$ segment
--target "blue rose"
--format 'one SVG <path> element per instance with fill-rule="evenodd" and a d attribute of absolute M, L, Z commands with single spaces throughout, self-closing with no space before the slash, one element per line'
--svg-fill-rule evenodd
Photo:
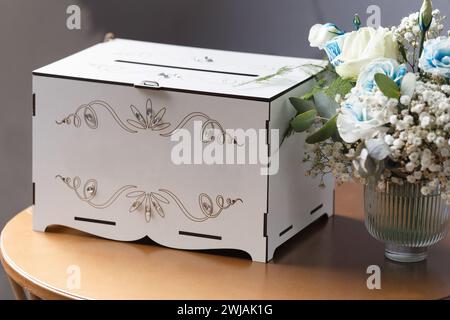
<path fill-rule="evenodd" d="M 394 59 L 381 58 L 374 60 L 363 68 L 359 76 L 357 81 L 357 85 L 367 91 L 373 91 L 376 86 L 375 82 L 374 77 L 377 73 L 381 73 L 386 75 L 394 81 L 400 86 L 403 78 L 407 72 L 407 67 L 403 64 L 401 65 Z"/>
<path fill-rule="evenodd" d="M 419 61 L 419 68 L 428 73 L 432 74 L 436 76 L 440 76 L 450 78 L 450 38 L 446 37 L 439 37 L 439 38 L 428 40 L 424 45 L 424 50 L 422 55 Z"/>
<path fill-rule="evenodd" d="M 382 127 L 388 122 L 388 119 L 385 110 L 381 109 L 379 110 L 371 108 L 366 104 L 360 101 L 358 93 L 349 97 L 342 105 L 341 110 L 338 114 L 336 125 L 340 136 L 346 143 L 353 143 L 359 140 L 364 140 L 372 138 L 375 134 L 386 131 L 386 128 Z"/>
<path fill-rule="evenodd" d="M 329 59 L 330 63 L 334 66 L 338 66 L 341 62 L 338 58 L 342 52 L 342 46 L 345 35 L 345 34 L 341 35 L 340 35 L 325 43 L 324 48 L 325 51 Z"/>

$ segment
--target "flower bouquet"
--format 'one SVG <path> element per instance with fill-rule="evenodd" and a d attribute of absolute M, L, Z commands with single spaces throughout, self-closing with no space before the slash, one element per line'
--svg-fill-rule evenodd
<path fill-rule="evenodd" d="M 325 51 L 330 63 L 326 70 L 319 75 L 312 91 L 301 97 L 291 97 L 290 101 L 297 111 L 297 116 L 293 118 L 287 135 L 297 132 L 307 132 L 304 161 L 312 164 L 306 175 L 322 177 L 328 174 L 333 174 L 338 185 L 351 179 L 365 184 L 365 223 L 371 235 L 386 243 L 386 256 L 394 260 L 408 262 L 423 260 L 426 256 L 426 247 L 445 237 L 449 229 L 450 174 L 450 37 L 442 36 L 444 16 L 437 10 L 433 10 L 431 0 L 425 0 L 420 11 L 403 18 L 399 26 L 388 28 L 361 27 L 360 19 L 356 15 L 354 20 L 355 30 L 346 33 L 333 24 L 315 25 L 310 29 L 309 40 L 311 45 Z"/>

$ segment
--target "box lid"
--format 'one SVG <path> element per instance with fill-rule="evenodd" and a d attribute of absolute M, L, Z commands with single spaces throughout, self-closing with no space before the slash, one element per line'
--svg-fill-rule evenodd
<path fill-rule="evenodd" d="M 313 65 L 325 66 L 327 62 L 319 60 L 235 52 L 179 46 L 122 39 L 116 39 L 108 42 L 101 43 L 44 67 L 33 71 L 34 75 L 79 79 L 87 81 L 95 81 L 158 89 L 195 92 L 267 101 L 272 100 L 294 87 L 309 79 L 320 70 Z M 282 68 L 288 68 L 288 71 L 264 81 L 254 81 L 276 73 Z"/>

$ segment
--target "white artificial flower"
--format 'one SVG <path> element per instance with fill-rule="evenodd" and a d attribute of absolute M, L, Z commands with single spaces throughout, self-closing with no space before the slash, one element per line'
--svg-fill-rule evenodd
<path fill-rule="evenodd" d="M 406 124 L 411 125 L 414 123 L 414 120 L 413 116 L 409 115 L 405 115 L 403 120 Z"/>
<path fill-rule="evenodd" d="M 431 189 L 427 186 L 423 186 L 421 189 L 421 193 L 424 195 L 429 195 L 431 193 Z"/>
<path fill-rule="evenodd" d="M 409 42 L 413 40 L 414 38 L 414 34 L 410 32 L 406 32 L 404 35 L 405 40 L 409 41 Z"/>
<path fill-rule="evenodd" d="M 396 107 L 397 107 L 398 103 L 398 100 L 393 98 L 389 99 L 386 105 L 388 108 L 392 109 Z"/>
<path fill-rule="evenodd" d="M 412 143 L 413 141 L 413 145 L 418 146 L 420 146 L 422 143 L 422 139 L 419 137 L 414 137 Z"/>
<path fill-rule="evenodd" d="M 418 152 L 414 152 L 410 154 L 408 158 L 409 158 L 409 160 L 413 162 L 417 162 L 418 161 L 420 156 Z"/>
<path fill-rule="evenodd" d="M 385 135 L 384 140 L 386 144 L 390 146 L 391 145 L 394 143 L 394 137 L 393 139 L 392 135 Z"/>
<path fill-rule="evenodd" d="M 422 169 L 427 169 L 431 164 L 432 157 L 431 152 L 429 149 L 425 149 L 422 154 L 421 157 L 421 165 Z"/>
<path fill-rule="evenodd" d="M 437 137 L 435 140 L 435 144 L 440 148 L 444 146 L 445 144 L 445 139 L 442 137 Z"/>
<path fill-rule="evenodd" d="M 446 157 L 444 158 L 448 158 L 450 155 L 450 150 L 447 148 L 441 148 L 440 150 L 441 156 Z"/>
<path fill-rule="evenodd" d="M 436 138 L 436 134 L 434 132 L 430 132 L 429 134 L 428 132 L 427 138 L 426 138 L 428 142 L 433 142 Z"/>
<path fill-rule="evenodd" d="M 450 94 L 450 85 L 444 84 L 446 85 L 442 85 L 441 88 L 442 91 L 447 94 Z"/>
<path fill-rule="evenodd" d="M 398 121 L 397 115 L 391 115 L 389 118 L 389 122 L 392 124 L 396 124 Z"/>
<path fill-rule="evenodd" d="M 400 139 L 404 141 L 406 141 L 408 137 L 408 133 L 406 131 L 402 131 L 399 136 Z"/>
<path fill-rule="evenodd" d="M 399 139 L 395 139 L 393 143 L 393 148 L 397 149 L 401 149 L 405 144 L 403 140 Z"/>
<path fill-rule="evenodd" d="M 403 105 L 405 105 L 405 106 L 410 104 L 411 100 L 411 97 L 407 95 L 402 95 L 400 99 L 400 103 Z"/>
<path fill-rule="evenodd" d="M 450 167 L 445 167 L 443 172 L 446 176 L 450 176 Z"/>
<path fill-rule="evenodd" d="M 410 162 L 408 162 L 405 166 L 406 171 L 411 172 L 413 172 L 416 166 L 414 163 Z M 415 181 L 415 178 L 414 179 Z"/>
<path fill-rule="evenodd" d="M 389 58 L 398 60 L 399 54 L 397 43 L 394 39 L 391 30 L 384 28 L 363 27 L 356 31 L 351 32 L 344 35 L 340 49 L 340 54 L 335 58 L 340 62 L 336 67 L 336 72 L 342 77 L 356 79 L 363 67 L 364 67 L 374 60 L 380 58 Z"/>
<path fill-rule="evenodd" d="M 310 30 L 308 39 L 311 47 L 318 47 L 319 49 L 323 49 L 326 43 L 339 35 L 341 35 L 344 33 L 336 25 L 329 23 L 324 24 L 316 24 L 312 26 Z"/>
<path fill-rule="evenodd" d="M 415 171 L 413 174 L 416 179 L 419 180 L 422 178 L 422 172 L 420 171 Z"/>
<path fill-rule="evenodd" d="M 352 97 L 352 96 L 344 102 L 337 118 L 337 127 L 339 134 L 344 141 L 348 143 L 352 143 L 361 140 L 367 139 L 372 137 L 378 133 L 382 133 L 386 131 L 382 126 L 388 122 L 384 110 L 380 110 L 372 109 L 368 106 L 360 101 L 358 97 Z"/>
<path fill-rule="evenodd" d="M 418 104 L 414 106 L 411 109 L 412 112 L 419 114 L 422 112 L 425 106 L 424 104 Z"/>
<path fill-rule="evenodd" d="M 431 119 L 430 117 L 426 115 L 427 116 L 423 116 L 420 120 L 420 125 L 424 128 L 425 128 L 431 124 Z"/>
<path fill-rule="evenodd" d="M 432 172 L 437 172 L 441 170 L 441 166 L 437 164 L 432 164 L 427 168 Z"/>

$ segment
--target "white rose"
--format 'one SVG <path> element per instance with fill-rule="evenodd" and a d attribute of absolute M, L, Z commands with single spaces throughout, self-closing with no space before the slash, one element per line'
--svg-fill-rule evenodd
<path fill-rule="evenodd" d="M 335 37 L 344 33 L 336 25 L 329 23 L 325 24 L 316 24 L 312 26 L 310 30 L 308 39 L 311 47 L 317 47 L 323 49 L 326 43 Z"/>
<path fill-rule="evenodd" d="M 339 75 L 344 78 L 351 78 L 356 79 L 363 68 L 374 60 L 380 58 L 388 58 L 398 60 L 399 54 L 398 46 L 390 30 L 385 28 L 381 28 L 375 29 L 371 27 L 365 27 L 355 31 L 345 34 L 340 44 L 340 54 L 335 58 L 340 62 L 336 64 L 336 70 Z"/>

